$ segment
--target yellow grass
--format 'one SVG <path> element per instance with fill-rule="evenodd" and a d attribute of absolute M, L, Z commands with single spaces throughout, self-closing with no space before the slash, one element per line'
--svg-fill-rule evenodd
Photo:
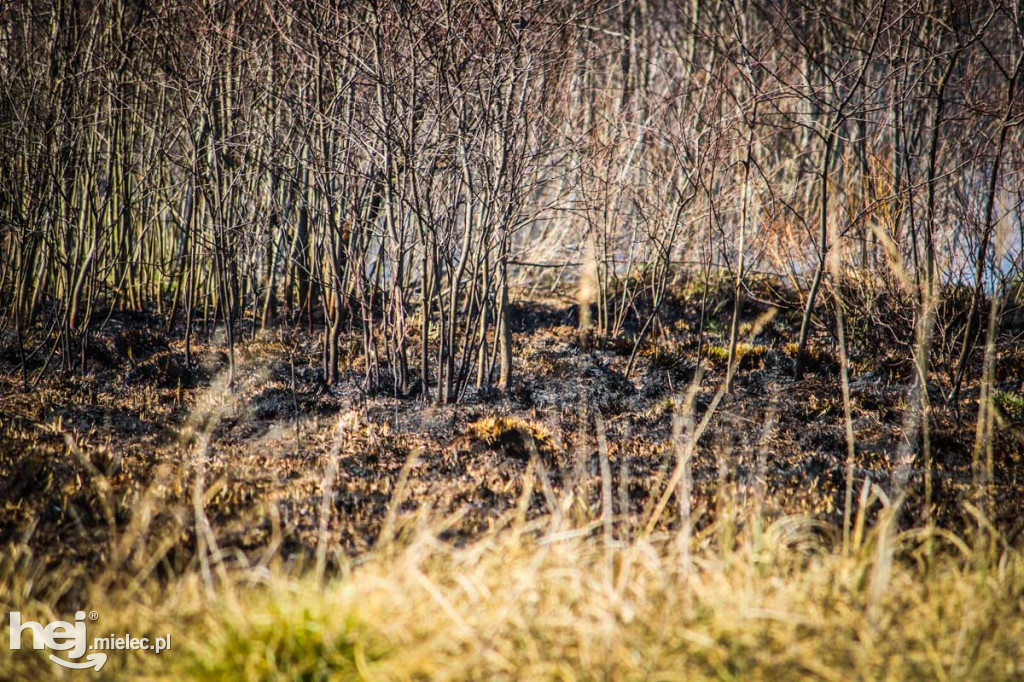
<path fill-rule="evenodd" d="M 970 552 L 965 544 L 933 536 L 934 561 L 924 562 L 920 533 L 893 537 L 896 560 L 889 569 L 874 533 L 849 556 L 830 548 L 807 519 L 781 517 L 755 536 L 746 532 L 733 547 L 720 547 L 714 528 L 696 537 L 688 552 L 680 549 L 675 536 L 657 536 L 648 541 L 607 542 L 588 529 L 559 526 L 548 518 L 496 532 L 462 549 L 437 541 L 431 527 L 421 524 L 319 588 L 310 577 L 287 575 L 279 570 L 238 572 L 209 595 L 198 575 L 181 576 L 167 591 L 95 596 L 94 606 L 111 632 L 172 633 L 173 649 L 159 655 L 116 652 L 101 673 L 74 672 L 92 678 L 302 680 L 625 679 L 825 679 L 1020 679 L 1024 672 L 1024 560 L 1015 550 L 996 554 Z M 0 670 L 13 679 L 47 679 L 58 671 L 37 652 L 0 650 Z M 16 582 L 8 572 L 2 601 L 9 602 Z"/>

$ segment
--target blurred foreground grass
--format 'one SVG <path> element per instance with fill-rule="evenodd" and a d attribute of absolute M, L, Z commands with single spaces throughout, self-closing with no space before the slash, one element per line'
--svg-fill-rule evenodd
<path fill-rule="evenodd" d="M 94 595 L 91 605 L 102 617 L 89 630 L 90 639 L 107 633 L 172 634 L 173 648 L 161 654 L 114 652 L 101 672 L 60 670 L 37 651 L 0 649 L 0 676 L 9 679 L 201 679 L 205 680 L 452 679 L 825 679 L 1011 680 L 1024 678 L 1024 562 L 1020 553 L 986 534 L 973 544 L 951 536 L 913 531 L 891 536 L 884 521 L 844 551 L 829 532 L 804 518 L 782 517 L 759 530 L 756 522 L 712 526 L 683 544 L 677 536 L 656 535 L 620 543 L 595 525 L 579 527 L 554 516 L 531 523 L 517 522 L 460 548 L 436 540 L 438 528 L 421 519 L 409 521 L 390 543 L 319 584 L 313 571 L 291 576 L 279 568 L 237 571 L 210 582 L 197 573 L 176 578 L 169 587 Z M 27 596 L 32 590 L 8 556 L 0 588 L 5 604 L 20 602 L 26 618 L 61 618 Z"/>

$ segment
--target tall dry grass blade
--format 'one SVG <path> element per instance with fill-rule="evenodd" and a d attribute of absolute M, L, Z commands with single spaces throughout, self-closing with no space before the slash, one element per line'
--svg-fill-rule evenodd
<path fill-rule="evenodd" d="M 404 501 L 410 475 L 418 460 L 420 452 L 420 448 L 412 448 L 409 453 L 400 471 L 378 538 L 376 547 L 388 549 L 395 537 L 395 530 L 399 508 Z"/>
<path fill-rule="evenodd" d="M 604 421 L 601 416 L 597 414 L 595 422 L 601 481 L 601 507 L 603 542 L 605 547 L 606 565 L 608 572 L 608 581 L 612 582 L 612 556 L 614 536 L 614 518 L 611 471 L 608 455 L 608 445 Z"/>
<path fill-rule="evenodd" d="M 658 500 L 644 525 L 643 536 L 649 537 L 665 509 L 672 494 L 682 478 L 689 458 L 693 456 L 697 443 L 708 427 L 716 413 L 717 409 L 727 390 L 726 383 L 722 382 L 712 399 L 703 417 L 693 432 L 689 434 L 682 458 L 678 458 L 672 474 L 657 500 Z M 752 326 L 748 338 L 748 343 L 752 341 L 760 332 L 766 324 L 772 320 L 778 312 L 774 307 L 760 315 Z M 695 392 L 696 379 L 701 375 L 698 371 L 690 388 Z"/>
<path fill-rule="evenodd" d="M 353 420 L 350 412 L 339 417 L 335 427 L 335 437 L 328 455 L 323 479 L 321 485 L 321 501 L 319 511 L 319 521 L 315 570 L 314 576 L 316 584 L 322 584 L 326 567 L 330 518 L 333 504 L 335 482 L 338 471 L 338 459 L 348 431 L 353 425 Z"/>

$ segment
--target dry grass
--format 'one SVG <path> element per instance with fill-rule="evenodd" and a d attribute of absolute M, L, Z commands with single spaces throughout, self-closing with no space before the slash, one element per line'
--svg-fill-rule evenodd
<path fill-rule="evenodd" d="M 742 366 L 757 366 L 763 363 L 764 358 L 769 350 L 767 346 L 750 344 L 752 343 L 739 342 L 736 346 L 736 361 Z M 724 367 L 728 364 L 729 354 L 729 347 L 721 345 L 711 345 L 706 350 L 706 357 L 715 367 Z"/>
<path fill-rule="evenodd" d="M 518 523 L 459 549 L 435 539 L 438 527 L 415 519 L 418 529 L 319 588 L 313 580 L 276 571 L 236 573 L 210 597 L 197 575 L 183 576 L 162 592 L 97 596 L 94 603 L 113 632 L 173 633 L 174 649 L 159 655 L 115 655 L 100 678 L 305 680 L 350 679 L 1019 679 L 1024 672 L 1024 561 L 1016 551 L 974 553 L 958 541 L 932 537 L 933 561 L 926 561 L 920 532 L 891 539 L 897 559 L 890 567 L 875 532 L 848 554 L 828 548 L 816 526 L 802 518 L 782 517 L 758 533 L 741 533 L 735 544 L 723 548 L 721 528 L 708 529 L 684 552 L 672 535 L 610 545 L 588 529 L 560 526 L 547 517 L 527 526 Z M 54 667 L 34 652 L 0 652 L 0 670 L 21 679 L 54 675 Z M 3 581 L 7 591 L 14 586 L 11 573 Z"/>
<path fill-rule="evenodd" d="M 487 416 L 471 422 L 468 426 L 468 434 L 471 441 L 477 442 L 487 448 L 500 451 L 508 456 L 527 460 L 532 453 L 549 450 L 551 446 L 551 435 L 543 425 L 517 417 L 509 416 Z"/>

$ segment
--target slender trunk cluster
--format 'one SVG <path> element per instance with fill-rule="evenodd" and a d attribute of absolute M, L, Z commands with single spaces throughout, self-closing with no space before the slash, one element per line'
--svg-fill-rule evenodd
<path fill-rule="evenodd" d="M 1020 21 L 1012 8 L 993 2 L 970 6 L 883 0 L 855 8 L 841 2 L 659 1 L 466 3 L 388 2 L 136 3 L 29 0 L 0 6 L 0 328 L 27 385 L 45 371 L 88 371 L 94 334 L 115 312 L 145 312 L 182 337 L 187 364 L 196 340 L 222 339 L 233 371 L 235 344 L 273 325 L 299 325 L 322 338 L 323 379 L 330 385 L 353 373 L 367 388 L 452 403 L 470 391 L 515 384 L 514 300 L 525 287 L 571 285 L 587 271 L 593 290 L 582 313 L 598 342 L 624 338 L 633 345 L 627 371 L 633 371 L 642 344 L 664 332 L 661 321 L 668 290 L 679 274 L 721 272 L 732 291 L 728 376 L 735 373 L 747 278 L 765 270 L 789 282 L 802 316 L 793 370 L 803 376 L 810 348 L 833 308 L 860 305 L 839 295 L 849 283 L 868 277 L 880 291 L 917 298 L 912 334 L 895 340 L 915 350 L 921 382 L 933 381 L 939 369 L 950 399 L 959 398 L 993 294 L 1011 306 L 1021 281 L 1022 121 Z M 846 317 L 845 345 L 879 337 L 869 308 Z"/>

